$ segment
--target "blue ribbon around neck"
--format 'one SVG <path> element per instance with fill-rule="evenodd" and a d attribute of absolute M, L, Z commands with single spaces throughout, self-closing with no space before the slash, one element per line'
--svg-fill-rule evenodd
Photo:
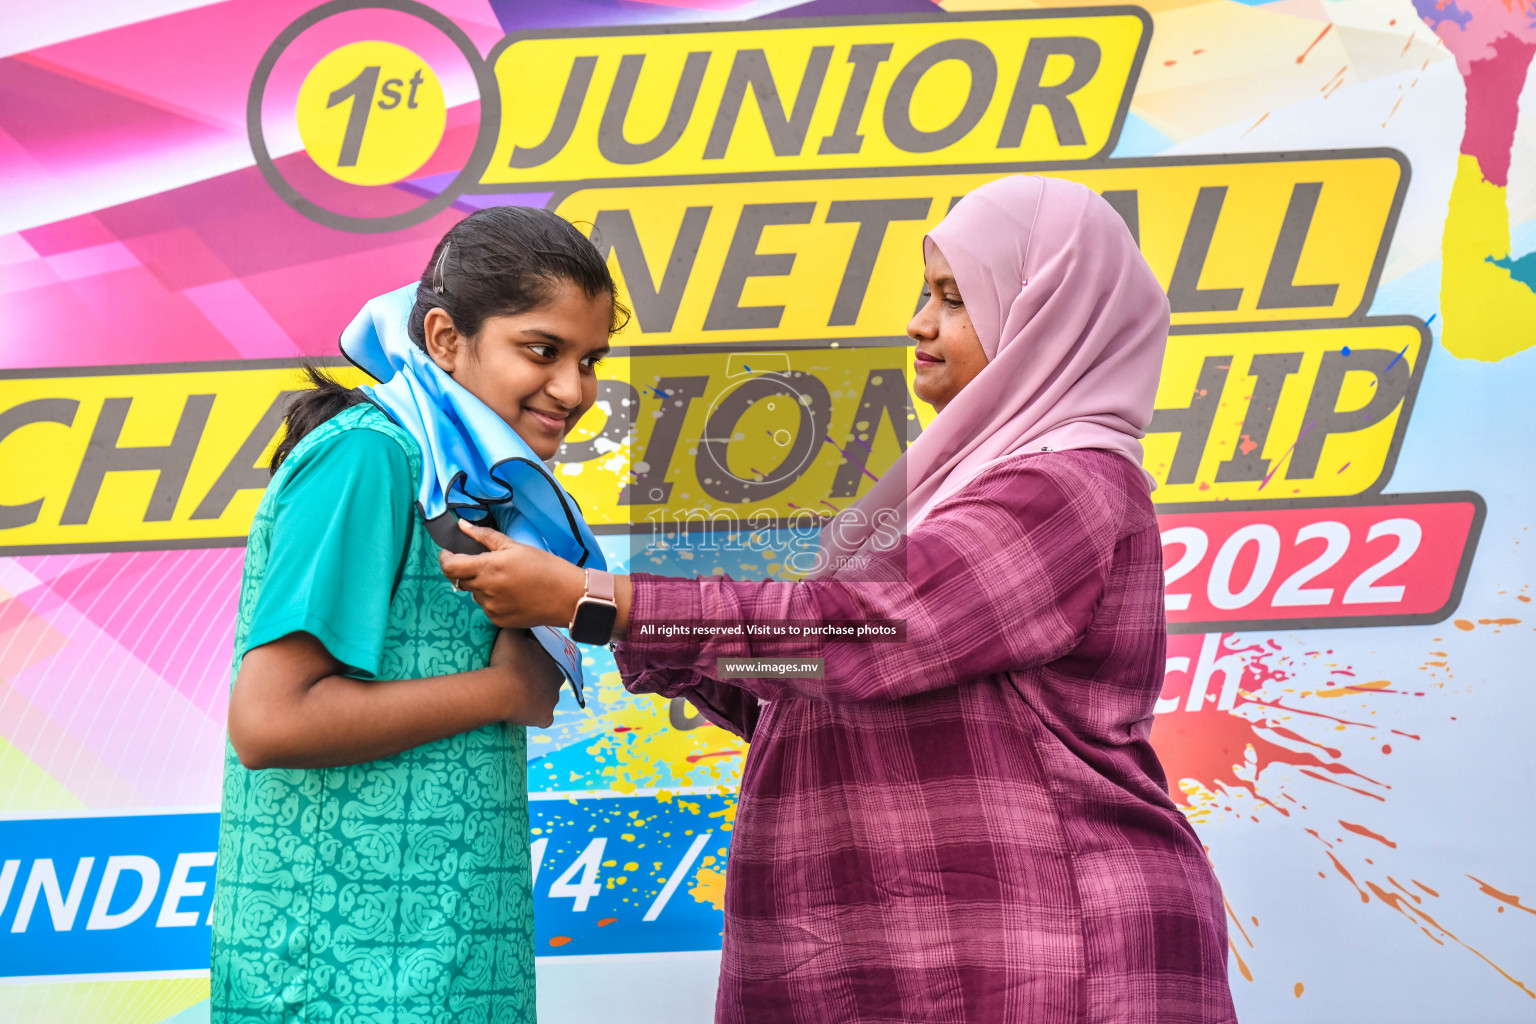
<path fill-rule="evenodd" d="M 604 556 L 576 503 L 519 434 L 484 403 L 450 377 L 410 338 L 407 327 L 419 285 L 414 283 L 371 299 L 342 333 L 339 346 L 346 357 L 380 383 L 359 389 L 416 441 L 423 459 L 417 500 L 430 533 L 440 546 L 462 551 L 478 548 L 456 525 L 458 517 L 495 528 L 513 540 L 541 548 L 584 568 L 607 569 Z M 538 626 L 533 632 L 571 681 L 579 703 L 584 706 L 580 652 L 561 630 Z"/>

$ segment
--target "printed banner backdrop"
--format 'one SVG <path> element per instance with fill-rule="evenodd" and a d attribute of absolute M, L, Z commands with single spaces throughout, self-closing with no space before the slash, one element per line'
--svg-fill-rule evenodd
<path fill-rule="evenodd" d="M 911 397 L 905 325 L 918 297 L 923 229 L 977 183 L 1024 169 L 1085 182 L 1116 206 L 1169 294 L 1175 323 L 1146 452 L 1164 528 L 1171 644 L 1152 740 L 1226 890 L 1234 997 L 1246 1022 L 1528 1021 L 1536 1017 L 1536 757 L 1532 753 L 1536 490 L 1527 448 L 1536 433 L 1536 134 L 1527 71 L 1536 49 L 1536 11 L 1527 0 L 1152 0 L 1137 8 L 994 0 L 580 0 L 334 0 L 84 0 L 8 11 L 0 36 L 0 1019 L 128 1024 L 207 1020 L 207 961 L 230 652 L 243 545 L 299 359 L 336 356 L 336 336 L 366 298 L 412 280 L 446 227 L 488 204 L 543 205 L 594 230 L 636 314 L 603 367 L 600 402 L 562 450 L 558 470 L 619 566 L 682 502 L 707 525 L 765 524 L 771 541 L 740 563 L 673 549 L 667 570 L 783 575 L 793 568 L 794 524 L 854 500 L 931 418 Z M 541 1018 L 547 1021 L 710 1020 L 741 743 L 678 702 L 627 695 L 605 650 L 588 650 L 589 708 L 564 699 L 553 728 L 529 737 Z"/>

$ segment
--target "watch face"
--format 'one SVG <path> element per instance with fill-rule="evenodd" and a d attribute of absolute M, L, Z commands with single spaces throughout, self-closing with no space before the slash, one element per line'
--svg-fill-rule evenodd
<path fill-rule="evenodd" d="M 618 610 L 615 606 L 593 601 L 582 601 L 577 607 L 570 634 L 573 639 L 579 642 L 589 644 L 603 644 L 610 640 Z"/>

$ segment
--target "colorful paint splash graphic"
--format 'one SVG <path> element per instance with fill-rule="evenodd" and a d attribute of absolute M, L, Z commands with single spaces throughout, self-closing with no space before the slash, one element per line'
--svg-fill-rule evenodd
<path fill-rule="evenodd" d="M 720 843 L 689 864 L 683 889 L 696 903 L 723 910 L 725 879 L 738 785 L 747 745 L 739 738 L 705 721 L 684 701 L 628 694 L 605 655 L 603 668 L 589 694 L 590 714 L 571 715 L 551 733 L 532 736 L 533 752 L 544 746 L 556 748 L 531 760 L 529 767 L 530 788 L 569 792 L 582 790 L 654 797 L 656 813 L 664 813 L 664 822 L 686 822 L 693 831 L 718 835 Z M 627 899 L 651 901 L 661 877 L 649 881 L 639 872 L 628 872 L 608 884 L 635 890 Z M 652 824 L 656 815 L 630 811 L 628 839 L 644 843 L 666 837 L 656 835 L 663 826 Z"/>
<path fill-rule="evenodd" d="M 1512 254 L 1507 193 L 1512 149 L 1519 116 L 1519 99 L 1536 47 L 1536 3 L 1527 0 L 1414 0 L 1415 9 L 1455 57 L 1466 91 L 1465 126 L 1443 239 L 1442 310 L 1444 314 L 1443 344 L 1454 356 L 1497 361 L 1536 344 L 1536 252 L 1517 257 Z"/>
<path fill-rule="evenodd" d="M 738 737 L 705 722 L 683 702 L 647 696 L 636 698 L 623 689 L 618 672 L 611 669 L 600 674 L 589 698 L 600 713 L 576 717 L 570 726 L 572 733 L 550 740 L 560 748 L 530 763 L 530 786 L 549 789 L 598 788 L 629 795 L 641 789 L 662 787 L 734 793 L 746 745 Z"/>
<path fill-rule="evenodd" d="M 1497 963 L 1442 921 L 1449 920 L 1434 902 L 1445 896 L 1476 893 L 1496 901 L 1499 915 L 1510 909 L 1536 914 L 1522 898 L 1476 876 L 1423 882 L 1392 865 L 1400 844 L 1371 825 L 1372 809 L 1392 799 L 1391 762 L 1394 751 L 1425 742 L 1426 735 L 1393 727 L 1402 716 L 1396 702 L 1441 700 L 1456 691 L 1452 654 L 1461 634 L 1478 633 L 1483 644 L 1523 624 L 1520 616 L 1452 620 L 1417 667 L 1422 676 L 1403 681 L 1363 678 L 1352 665 L 1341 663 L 1327 647 L 1233 634 L 1170 636 L 1170 673 L 1151 737 L 1169 778 L 1170 793 L 1195 825 L 1245 818 L 1257 822 L 1273 815 L 1294 825 L 1322 846 L 1317 876 L 1342 882 L 1344 894 L 1395 912 L 1439 946 L 1457 946 L 1481 960 L 1506 981 L 1536 1000 L 1527 967 Z M 1256 976 L 1244 956 L 1256 948 L 1257 917 L 1244 918 L 1229 904 L 1231 949 L 1240 974 L 1251 983 Z M 1346 804 L 1327 797 L 1318 787 L 1347 791 Z M 1358 807 L 1339 818 L 1337 809 L 1353 801 Z M 1328 814 L 1309 806 L 1309 800 L 1329 806 Z M 1526 605 L 1532 598 L 1522 591 L 1514 599 Z M 1295 995 L 1300 999 L 1305 984 L 1297 982 Z"/>

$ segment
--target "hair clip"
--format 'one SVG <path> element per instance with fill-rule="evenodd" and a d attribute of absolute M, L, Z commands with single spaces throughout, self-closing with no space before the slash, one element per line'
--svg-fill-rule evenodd
<path fill-rule="evenodd" d="M 444 276 L 444 265 L 451 247 L 451 242 L 445 242 L 444 246 L 434 269 L 433 276 L 433 289 L 439 294 L 446 294 Z"/>

